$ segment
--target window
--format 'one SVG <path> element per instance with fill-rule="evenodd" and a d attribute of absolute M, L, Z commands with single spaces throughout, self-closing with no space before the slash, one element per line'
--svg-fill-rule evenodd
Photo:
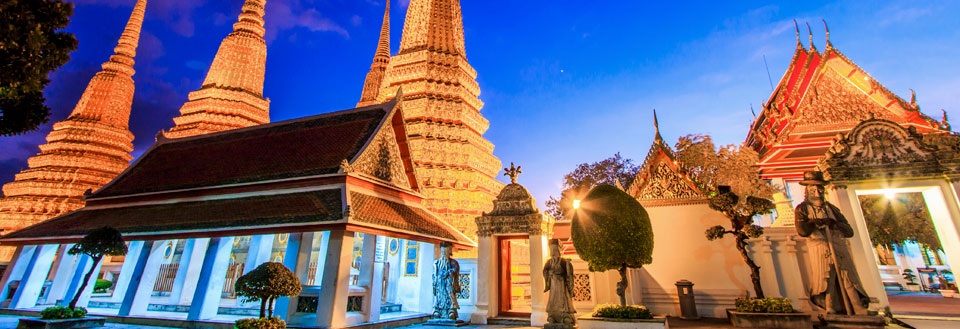
<path fill-rule="evenodd" d="M 404 256 L 404 276 L 417 276 L 418 255 L 419 247 L 418 242 L 409 240 L 408 239 L 407 244 L 406 252 Z"/>

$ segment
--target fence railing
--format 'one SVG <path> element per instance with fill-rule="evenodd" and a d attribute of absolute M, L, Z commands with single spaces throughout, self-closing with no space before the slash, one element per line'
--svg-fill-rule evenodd
<path fill-rule="evenodd" d="M 226 278 L 222 292 L 222 296 L 230 298 L 236 298 L 235 284 L 237 280 L 243 273 L 244 267 L 244 263 L 234 263 L 229 265 L 226 274 Z"/>
<path fill-rule="evenodd" d="M 173 263 L 169 264 L 162 264 L 156 279 L 153 289 L 154 292 L 171 292 L 173 287 L 177 271 L 178 273 L 179 263 Z"/>

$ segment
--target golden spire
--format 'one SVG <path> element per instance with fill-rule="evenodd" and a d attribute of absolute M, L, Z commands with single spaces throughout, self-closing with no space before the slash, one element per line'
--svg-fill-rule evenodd
<path fill-rule="evenodd" d="M 411 0 L 408 7 L 399 54 L 413 52 L 423 49 L 427 49 L 442 53 L 460 55 L 466 58 L 461 10 L 459 0 Z"/>
<path fill-rule="evenodd" d="M 378 46 L 372 63 L 371 68 L 366 77 L 360 101 L 356 106 L 360 107 L 375 104 L 379 96 L 381 87 L 390 58 L 390 23 L 389 19 L 390 5 L 390 1 L 387 0 Z"/>
<path fill-rule="evenodd" d="M 39 146 L 40 153 L 28 159 L 28 168 L 17 174 L 14 181 L 3 186 L 4 197 L 0 198 L 0 229 L 7 231 L 19 229 L 79 208 L 84 205 L 83 195 L 85 191 L 99 189 L 128 167 L 131 156 L 133 136 L 128 129 L 128 125 L 134 92 L 133 67 L 147 1 L 138 0 L 115 48 L 114 53 L 90 81 L 70 116 L 66 119 L 53 125 L 53 130 L 46 137 L 47 143 Z"/>
<path fill-rule="evenodd" d="M 265 34 L 264 21 L 265 0 L 247 0 L 242 7 L 242 11 L 233 27 L 233 31 L 222 42 L 200 89 L 189 94 L 189 101 L 180 108 L 180 116 L 174 118 L 175 125 L 165 136 L 173 138 L 191 136 L 262 124 L 269 122 L 269 101 L 263 97 L 263 92 L 266 58 L 266 44 L 263 38 Z"/>

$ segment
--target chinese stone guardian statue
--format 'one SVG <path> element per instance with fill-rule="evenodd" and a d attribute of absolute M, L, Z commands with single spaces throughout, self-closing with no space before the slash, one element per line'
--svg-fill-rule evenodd
<path fill-rule="evenodd" d="M 562 257 L 561 247 L 558 239 L 551 239 L 549 245 L 551 257 L 544 266 L 543 271 L 543 275 L 545 282 L 545 292 L 549 292 L 549 296 L 546 307 L 546 311 L 548 315 L 547 323 L 543 328 L 550 329 L 566 329 L 575 328 L 576 318 L 576 312 L 572 303 L 574 284 L 574 273 L 572 264 L 570 260 Z"/>
<path fill-rule="evenodd" d="M 458 261 L 452 258 L 453 250 L 452 244 L 444 241 L 441 245 L 441 255 L 434 263 L 433 287 L 434 305 L 433 319 L 430 323 L 457 323 L 459 306 L 457 298 L 461 288 L 459 284 L 460 270 Z"/>
<path fill-rule="evenodd" d="M 810 299 L 822 314 L 853 315 L 867 315 L 869 299 L 861 285 L 848 244 L 847 239 L 853 237 L 854 233 L 852 228 L 838 208 L 824 199 L 824 181 L 822 171 L 806 171 L 800 184 L 805 186 L 805 201 L 796 207 L 796 228 L 799 235 L 809 238 L 808 245 L 811 263 L 808 275 L 810 279 Z"/>

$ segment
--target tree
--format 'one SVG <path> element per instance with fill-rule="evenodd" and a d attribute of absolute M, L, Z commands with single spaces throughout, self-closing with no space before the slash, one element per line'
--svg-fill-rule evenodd
<path fill-rule="evenodd" d="M 748 195 L 745 202 L 741 204 L 739 196 L 723 187 L 719 189 L 720 193 L 712 197 L 709 204 L 711 208 L 724 214 L 730 219 L 731 229 L 727 230 L 721 225 L 714 226 L 706 230 L 706 238 L 711 241 L 719 239 L 728 234 L 733 235 L 736 240 L 736 247 L 751 271 L 751 278 L 757 298 L 764 298 L 759 272 L 760 268 L 750 257 L 746 249 L 748 244 L 746 239 L 760 237 L 763 233 L 763 228 L 753 223 L 753 216 L 768 213 L 774 208 L 774 204 L 769 200 Z"/>
<path fill-rule="evenodd" d="M 126 255 L 128 249 L 120 232 L 112 227 L 104 227 L 94 230 L 89 233 L 73 246 L 67 253 L 73 255 L 85 254 L 93 259 L 93 264 L 86 274 L 80 287 L 69 304 L 69 308 L 75 309 L 80 296 L 85 289 L 89 281 L 91 276 L 104 256 L 121 256 Z"/>
<path fill-rule="evenodd" d="M 709 135 L 700 135 L 692 134 L 680 138 L 675 146 L 678 159 L 685 165 L 693 179 L 704 186 L 708 190 L 716 191 L 719 186 L 729 186 L 733 192 L 740 196 L 752 196 L 771 200 L 773 193 L 778 192 L 777 188 L 761 178 L 756 164 L 760 161 L 758 153 L 748 146 L 730 144 L 717 149 Z M 748 199 L 744 199 L 739 205 L 743 207 Z"/>
<path fill-rule="evenodd" d="M 40 0 L 0 0 L 0 136 L 17 135 L 34 130 L 49 120 L 50 108 L 44 105 L 45 101 L 43 90 L 50 81 L 48 77 L 49 73 L 64 65 L 70 58 L 69 53 L 76 50 L 78 44 L 73 34 L 61 31 L 69 25 L 69 20 L 73 13 L 73 5 L 62 1 Z"/>
<path fill-rule="evenodd" d="M 621 305 L 626 305 L 625 291 L 628 285 L 626 275 L 627 268 L 640 268 L 644 265 L 652 263 L 652 253 L 654 245 L 652 226 L 648 214 L 638 201 L 620 189 L 611 185 L 601 184 L 593 188 L 582 201 L 580 209 L 576 210 L 573 216 L 571 232 L 573 242 L 579 256 L 589 264 L 590 271 L 603 271 L 617 269 L 622 279 L 617 286 L 617 293 L 620 297 Z"/>
<path fill-rule="evenodd" d="M 871 240 L 875 246 L 882 246 L 901 245 L 905 241 L 912 241 L 925 246 L 934 251 L 943 250 L 921 193 L 900 193 L 890 198 L 883 195 L 864 195 L 859 198 L 870 236 Z"/>
<path fill-rule="evenodd" d="M 628 184 L 639 169 L 633 160 L 622 157 L 619 152 L 612 156 L 599 162 L 579 164 L 575 170 L 565 175 L 563 181 L 563 188 L 559 199 L 552 196 L 546 201 L 547 213 L 557 219 L 570 218 L 564 214 L 569 214 L 573 200 L 584 196 L 590 189 L 599 184 L 615 185 L 618 180 L 622 184 Z"/>
<path fill-rule="evenodd" d="M 301 292 L 302 286 L 300 281 L 295 274 L 281 263 L 273 262 L 266 262 L 239 278 L 235 284 L 235 290 L 238 296 L 242 297 L 242 302 L 251 302 L 260 301 L 260 318 L 264 319 L 269 311 L 269 318 L 273 318 L 272 304 L 278 297 L 285 296 L 290 297 L 297 296 Z"/>

